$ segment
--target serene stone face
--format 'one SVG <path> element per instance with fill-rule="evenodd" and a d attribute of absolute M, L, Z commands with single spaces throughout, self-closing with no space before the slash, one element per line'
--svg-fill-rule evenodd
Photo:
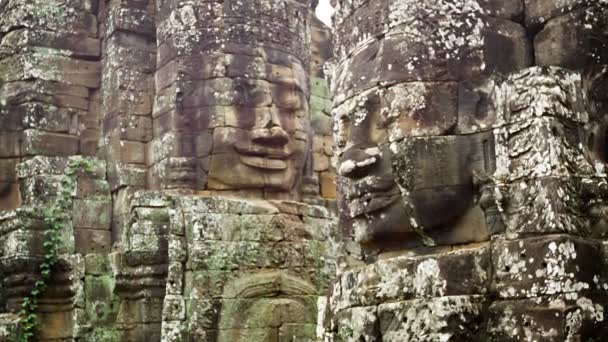
<path fill-rule="evenodd" d="M 390 151 L 386 142 L 387 134 L 382 122 L 379 110 L 372 109 L 360 119 L 352 111 L 338 112 L 334 115 L 338 165 L 340 196 L 340 208 L 342 215 L 342 225 L 354 225 L 356 241 L 366 242 L 385 233 L 412 233 L 411 227 L 407 223 L 407 218 L 406 208 L 395 180 L 395 175 L 392 168 Z"/>
<path fill-rule="evenodd" d="M 286 67 L 268 63 L 261 58 L 249 58 L 245 56 L 239 56 L 228 63 L 227 68 L 239 68 L 243 62 L 247 65 L 237 77 L 223 80 L 220 84 L 214 80 L 208 86 L 218 85 L 224 89 L 214 89 L 213 93 L 224 91 L 221 105 L 213 108 L 211 120 L 223 122 L 225 126 L 215 128 L 213 134 L 214 142 L 211 154 L 209 176 L 209 188 L 217 190 L 237 190 L 258 189 L 273 192 L 289 192 L 299 184 L 305 158 L 308 152 L 308 130 L 309 124 L 308 99 L 303 68 L 296 64 L 292 70 Z"/>
<path fill-rule="evenodd" d="M 482 213 L 475 208 L 473 176 L 475 172 L 482 173 L 490 172 L 493 167 L 493 140 L 491 134 L 474 134 L 466 136 L 418 136 L 419 132 L 442 134 L 452 125 L 450 111 L 454 109 L 455 88 L 446 85 L 428 86 L 419 83 L 363 93 L 335 110 L 335 127 L 340 179 L 342 219 L 342 228 L 351 227 L 355 241 L 362 243 L 374 243 L 389 248 L 395 243 L 402 247 L 411 247 L 422 244 L 430 245 L 445 244 L 456 241 L 470 241 L 486 238 Z M 414 107 L 412 101 L 419 101 L 418 108 Z"/>

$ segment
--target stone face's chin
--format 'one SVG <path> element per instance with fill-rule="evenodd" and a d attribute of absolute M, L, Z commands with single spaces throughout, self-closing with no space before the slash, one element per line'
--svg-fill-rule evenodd
<path fill-rule="evenodd" d="M 234 153 L 212 156 L 209 174 L 209 186 L 210 190 L 266 190 L 274 192 L 288 192 L 292 191 L 297 182 L 298 177 L 301 169 L 301 159 L 298 154 L 291 154 L 289 159 L 277 159 L 259 155 L 251 155 L 234 152 Z"/>
<path fill-rule="evenodd" d="M 377 241 L 388 240 L 401 237 L 405 234 L 409 233 L 413 233 L 403 202 L 397 197 L 379 209 L 362 214 L 352 218 L 354 227 L 355 240 L 360 243 L 368 243 Z"/>
<path fill-rule="evenodd" d="M 381 211 L 393 203 L 400 198 L 400 194 L 387 193 L 377 194 L 371 193 L 373 194 L 367 194 L 359 198 L 349 200 L 347 204 L 348 210 L 349 215 L 353 218 L 363 215 L 370 214 L 377 211 Z"/>

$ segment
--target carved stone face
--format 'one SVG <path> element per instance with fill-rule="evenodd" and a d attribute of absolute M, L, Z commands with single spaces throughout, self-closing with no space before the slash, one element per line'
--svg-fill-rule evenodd
<path fill-rule="evenodd" d="M 406 207 L 395 179 L 391 161 L 391 154 L 388 143 L 388 132 L 382 119 L 379 108 L 380 104 L 380 97 L 373 97 L 365 102 L 357 104 L 357 108 L 337 109 L 334 114 L 335 134 L 338 159 L 338 171 L 339 203 L 342 215 L 341 224 L 342 228 L 352 227 L 355 240 L 362 243 L 378 240 L 395 234 L 413 234 L 409 221 Z"/>
<path fill-rule="evenodd" d="M 234 77 L 209 86 L 218 86 L 213 92 L 225 97 L 218 106 L 214 106 L 211 121 L 220 123 L 222 127 L 214 127 L 213 132 L 213 147 L 211 151 L 208 188 L 212 190 L 259 190 L 272 193 L 290 193 L 299 183 L 308 148 L 309 114 L 305 78 L 302 67 L 297 65 L 293 68 L 271 64 L 259 59 L 252 59 L 240 56 L 227 65 L 228 70 L 242 68 Z M 248 66 L 243 69 L 238 63 L 244 63 Z"/>
<path fill-rule="evenodd" d="M 473 171 L 484 172 L 493 168 L 492 134 L 474 134 L 466 136 L 444 135 L 450 125 L 450 111 L 453 107 L 449 96 L 451 89 L 429 89 L 424 86 L 409 85 L 364 93 L 337 109 L 334 114 L 337 151 L 341 208 L 343 213 L 341 224 L 343 231 L 350 231 L 356 242 L 382 247 L 382 249 L 407 248 L 422 245 L 439 245 L 474 241 L 487 238 L 483 214 L 474 204 Z M 411 99 L 419 101 L 417 106 L 412 106 Z"/>

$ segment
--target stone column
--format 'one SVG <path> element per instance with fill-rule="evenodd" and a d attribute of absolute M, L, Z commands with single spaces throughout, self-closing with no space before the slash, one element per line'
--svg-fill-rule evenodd
<path fill-rule="evenodd" d="M 97 1 L 81 0 L 24 1 L 12 0 L 0 3 L 0 135 L 0 203 L 1 217 L 0 239 L 3 298 L 1 312 L 16 312 L 25 298 L 30 296 L 34 283 L 41 278 L 39 267 L 45 257 L 45 209 L 57 199 L 68 164 L 74 161 L 73 155 L 95 156 L 100 130 L 98 119 L 98 90 L 100 83 L 100 44 L 97 21 Z M 108 251 L 110 242 L 109 225 L 111 203 L 105 188 L 105 167 L 100 167 L 92 177 L 77 175 L 74 181 L 77 191 L 66 198 L 69 217 L 64 228 L 59 260 L 51 275 L 49 288 L 40 295 L 38 310 L 39 328 L 36 338 L 40 341 L 70 339 L 81 337 L 86 329 L 86 303 L 83 297 L 85 279 L 84 254 Z"/>
<path fill-rule="evenodd" d="M 603 214 L 605 180 L 605 95 L 607 49 L 606 2 L 596 1 L 557 3 L 550 1 L 479 1 L 473 0 L 336 2 L 336 60 L 332 85 L 340 206 L 341 262 L 330 305 L 330 339 L 336 341 L 424 341 L 439 340 L 502 341 L 541 340 L 568 341 L 602 338 L 607 325 L 603 318 L 606 290 Z"/>
<path fill-rule="evenodd" d="M 100 79 L 99 67 L 100 45 L 98 37 L 95 1 L 82 0 L 66 1 L 32 1 L 11 0 L 2 2 L 0 23 L 0 97 L 3 103 L 0 107 L 0 165 L 0 209 L 12 209 L 21 205 L 15 169 L 21 158 L 39 155 L 54 156 L 66 156 L 80 154 L 93 155 L 99 134 L 95 105 L 95 90 L 99 87 Z"/>

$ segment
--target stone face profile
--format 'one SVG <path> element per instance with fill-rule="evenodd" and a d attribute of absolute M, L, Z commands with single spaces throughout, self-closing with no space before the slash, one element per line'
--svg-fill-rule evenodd
<path fill-rule="evenodd" d="M 407 247 L 443 245 L 486 240 L 488 236 L 482 212 L 476 202 L 477 195 L 473 182 L 473 173 L 490 174 L 495 170 L 492 132 L 459 127 L 459 117 L 466 108 L 461 98 L 464 88 L 473 81 L 482 82 L 491 77 L 492 59 L 498 54 L 484 45 L 491 42 L 485 37 L 498 28 L 484 22 L 483 9 L 475 2 L 463 2 L 452 6 L 440 1 L 416 4 L 395 1 L 361 6 L 342 4 L 337 20 L 338 61 L 332 81 L 336 105 L 334 118 L 341 191 L 343 231 L 352 227 L 351 235 L 360 243 L 387 247 L 393 243 Z M 511 70 L 530 63 L 530 47 L 512 37 L 505 36 L 516 52 L 512 61 L 505 61 L 500 67 Z M 388 29 L 372 24 L 381 9 L 396 13 L 389 16 L 394 22 Z M 523 32 L 515 26 L 503 31 L 502 35 L 523 36 Z M 363 25 L 355 19 L 362 15 L 366 18 Z"/>

